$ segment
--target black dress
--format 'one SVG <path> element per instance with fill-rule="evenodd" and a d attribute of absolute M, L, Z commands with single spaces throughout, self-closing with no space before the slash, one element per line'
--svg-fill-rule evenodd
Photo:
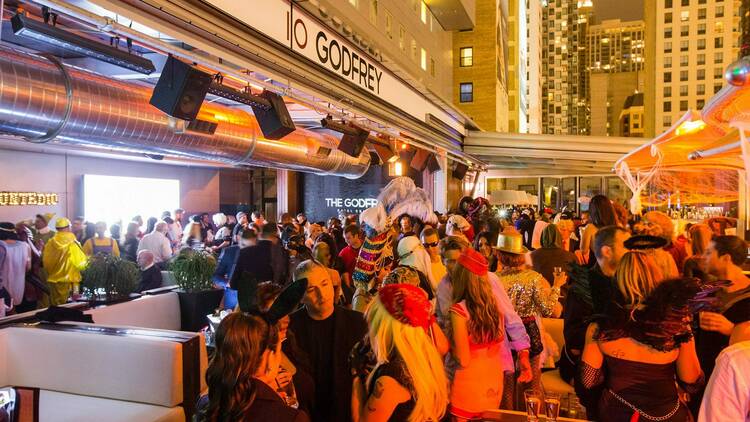
<path fill-rule="evenodd" d="M 691 421 L 688 407 L 678 401 L 678 393 L 675 381 L 676 366 L 674 362 L 665 364 L 653 364 L 624 360 L 605 355 L 605 388 L 598 406 L 599 415 L 606 415 L 606 420 L 613 422 L 628 422 L 632 420 L 635 412 L 631 406 L 638 408 L 644 413 L 653 417 L 671 416 L 660 421 L 674 422 Z M 640 415 L 639 420 L 648 420 Z"/>
<path fill-rule="evenodd" d="M 396 357 L 377 367 L 370 380 L 368 399 L 374 390 L 375 383 L 377 379 L 383 376 L 388 376 L 396 380 L 397 382 L 410 391 L 411 397 L 408 401 L 398 404 L 388 420 L 390 422 L 399 422 L 408 421 L 410 416 L 414 409 L 415 405 L 414 395 L 412 385 L 412 381 L 404 364 L 400 357 Z"/>
<path fill-rule="evenodd" d="M 309 422 L 310 420 L 307 414 L 303 411 L 287 406 L 283 399 L 272 389 L 263 382 L 257 379 L 253 381 L 257 390 L 253 401 L 243 418 L 234 422 L 264 422 L 268 421 L 281 422 Z M 208 422 L 209 399 L 206 394 L 199 399 L 196 408 L 196 414 L 193 420 L 196 422 Z"/>

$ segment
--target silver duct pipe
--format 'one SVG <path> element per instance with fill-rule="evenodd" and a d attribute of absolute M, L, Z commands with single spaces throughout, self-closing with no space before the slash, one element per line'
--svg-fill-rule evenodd
<path fill-rule="evenodd" d="M 111 79 L 84 70 L 62 65 L 54 58 L 23 52 L 0 45 L 0 132 L 25 138 L 33 142 L 53 141 L 62 144 L 112 148 L 128 151 L 215 161 L 235 165 L 252 165 L 320 174 L 341 176 L 353 179 L 361 177 L 369 168 L 370 156 L 366 148 L 357 159 L 337 150 L 338 140 L 332 136 L 299 129 L 279 141 L 264 139 L 255 118 L 250 114 L 219 105 L 204 103 L 197 118 L 219 123 L 216 132 L 212 135 L 189 132 L 179 135 L 169 125 L 169 118 L 149 104 L 152 89 Z"/>

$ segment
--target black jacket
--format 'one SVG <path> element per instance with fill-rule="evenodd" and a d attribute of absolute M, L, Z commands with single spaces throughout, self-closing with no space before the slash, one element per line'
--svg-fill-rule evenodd
<path fill-rule="evenodd" d="M 333 372 L 333 387 L 335 407 L 333 411 L 334 418 L 329 421 L 319 421 L 322 422 L 350 422 L 351 418 L 352 377 L 348 362 L 348 357 L 353 347 L 367 333 L 367 326 L 362 313 L 339 307 L 336 307 L 332 316 L 334 323 L 333 367 L 329 369 Z M 315 343 L 320 340 L 310 335 L 309 325 L 312 320 L 304 308 L 291 314 L 289 329 L 294 332 L 299 347 L 310 356 Z M 315 361 L 310 363 L 315 366 Z M 317 412 L 313 409 L 313 415 Z"/>
<path fill-rule="evenodd" d="M 139 293 L 144 291 L 158 288 L 162 286 L 162 277 L 161 270 L 155 265 L 154 265 L 144 271 L 141 271 L 141 277 L 139 285 L 137 289 Z"/>
<path fill-rule="evenodd" d="M 238 289 L 238 284 L 245 272 L 249 273 L 257 283 L 274 280 L 272 261 L 272 242 L 265 240 L 259 240 L 257 244 L 240 250 L 234 271 L 230 280 L 230 287 L 233 289 Z"/>
<path fill-rule="evenodd" d="M 283 422 L 309 422 L 309 418 L 303 411 L 287 406 L 281 397 L 262 381 L 256 379 L 254 381 L 256 389 L 256 394 L 253 402 L 244 418 L 236 422 L 264 422 L 268 421 Z M 208 411 L 209 400 L 207 395 L 200 398 L 197 405 L 195 421 L 200 422 L 207 422 L 206 412 Z"/>

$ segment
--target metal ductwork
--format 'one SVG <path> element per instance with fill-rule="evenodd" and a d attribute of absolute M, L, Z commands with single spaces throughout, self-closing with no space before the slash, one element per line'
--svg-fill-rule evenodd
<path fill-rule="evenodd" d="M 338 139 L 330 135 L 299 129 L 280 140 L 264 139 L 257 122 L 251 114 L 216 104 L 204 103 L 197 118 L 217 123 L 217 130 L 211 135 L 189 132 L 179 134 L 172 128 L 168 117 L 149 104 L 152 90 L 148 87 L 111 79 L 83 70 L 60 64 L 55 58 L 24 52 L 0 45 L 0 132 L 25 138 L 33 142 L 53 142 L 62 144 L 132 151 L 148 154 L 182 157 L 220 162 L 235 165 L 261 166 L 327 175 L 343 176 L 352 179 L 361 177 L 369 168 L 370 156 L 365 148 L 357 159 L 337 150 Z"/>

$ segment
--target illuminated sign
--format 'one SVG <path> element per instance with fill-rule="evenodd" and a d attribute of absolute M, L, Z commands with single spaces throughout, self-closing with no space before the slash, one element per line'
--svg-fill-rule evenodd
<path fill-rule="evenodd" d="M 31 192 L 14 192 L 2 191 L 0 194 L 0 206 L 14 206 L 37 205 L 56 205 L 59 201 L 58 195 L 53 193 Z"/>
<path fill-rule="evenodd" d="M 366 209 L 371 207 L 377 205 L 378 201 L 374 198 L 325 198 L 326 206 L 329 207 L 340 208 L 342 207 L 349 208 Z"/>

